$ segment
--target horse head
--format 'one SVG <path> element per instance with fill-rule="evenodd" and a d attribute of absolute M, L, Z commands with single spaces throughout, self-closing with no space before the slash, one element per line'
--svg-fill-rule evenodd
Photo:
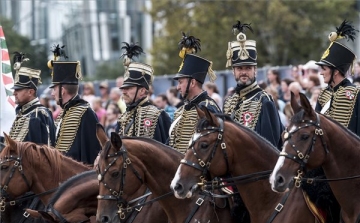
<path fill-rule="evenodd" d="M 131 162 L 126 149 L 120 137 L 117 133 L 113 132 L 109 140 L 101 126 L 98 126 L 97 131 L 97 136 L 102 148 L 97 168 L 99 184 L 98 207 L 98 213 L 102 213 L 101 216 L 97 215 L 97 221 L 105 223 L 108 222 L 118 222 L 120 217 L 121 221 L 126 218 L 127 212 L 126 208 L 128 208 L 130 200 L 138 195 L 140 196 L 139 192 L 144 186 L 144 190 L 146 186 L 143 183 L 144 173 L 139 171 Z M 126 185 L 132 185 L 130 186 L 124 186 Z"/>
<path fill-rule="evenodd" d="M 8 135 L 4 133 L 5 139 L 5 146 L 0 154 L 0 180 L 1 194 L 0 194 L 2 201 L 0 205 L 0 208 L 3 212 L 5 208 L 5 202 L 15 202 L 14 199 L 22 195 L 30 190 L 32 185 L 32 177 L 28 175 L 32 171 L 28 168 L 29 169 L 24 168 L 23 163 L 23 159 L 24 154 L 19 147 L 23 145 L 11 139 Z M 34 145 L 31 143 L 27 143 L 26 146 L 32 147 Z"/>
<path fill-rule="evenodd" d="M 189 143 L 189 148 L 186 153 L 184 159 L 182 159 L 171 185 L 172 190 L 177 198 L 189 198 L 194 196 L 195 192 L 211 178 L 214 176 L 220 176 L 224 175 L 228 172 L 229 164 L 228 155 L 225 151 L 226 147 L 224 134 L 224 120 L 218 117 L 212 113 L 205 107 L 200 108 L 196 107 L 197 112 L 199 117 L 195 132 L 192 137 Z"/>
<path fill-rule="evenodd" d="M 326 137 L 322 128 L 320 125 L 320 121 L 323 117 L 318 114 L 314 111 L 305 95 L 300 93 L 300 105 L 296 100 L 293 93 L 291 93 L 291 106 L 294 112 L 294 114 L 287 129 L 283 132 L 282 137 L 284 144 L 276 165 L 270 177 L 270 182 L 273 190 L 277 192 L 283 192 L 292 188 L 293 186 L 300 187 L 303 175 L 307 168 L 311 169 L 321 166 L 325 159 L 328 152 L 327 147 L 325 143 Z"/>

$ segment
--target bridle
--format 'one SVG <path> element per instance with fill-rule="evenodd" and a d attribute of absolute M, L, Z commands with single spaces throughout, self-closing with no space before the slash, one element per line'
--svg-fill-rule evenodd
<path fill-rule="evenodd" d="M 104 186 L 106 188 L 110 191 L 111 195 L 98 195 L 97 198 L 99 200 L 112 200 L 116 201 L 119 209 L 118 213 L 121 220 L 126 219 L 125 212 L 131 212 L 126 210 L 132 210 L 132 208 L 128 208 L 129 204 L 122 196 L 125 185 L 126 170 L 130 167 L 132 171 L 143 185 L 143 180 L 137 170 L 131 164 L 131 162 L 127 155 L 127 150 L 123 144 L 120 150 L 112 154 L 107 155 L 106 159 L 113 158 L 113 159 L 104 170 L 102 173 L 100 170 L 99 164 L 98 169 L 99 174 L 98 177 L 99 183 L 101 182 Z M 123 167 L 121 171 L 121 175 L 120 186 L 119 191 L 110 187 L 104 180 L 104 177 L 110 168 L 110 167 L 114 165 L 120 156 L 123 158 Z M 105 151 L 109 149 L 111 145 L 111 141 L 107 141 L 105 147 Z"/>
<path fill-rule="evenodd" d="M 321 141 L 326 155 L 327 153 L 328 155 L 329 151 L 327 145 L 324 139 L 324 133 L 320 125 L 320 117 L 318 113 L 316 113 L 316 121 L 310 120 L 303 120 L 302 119 L 301 124 L 305 124 L 298 127 L 292 131 L 291 132 L 286 129 L 284 133 L 284 145 L 287 140 L 292 149 L 296 152 L 296 155 L 286 153 L 285 151 L 280 152 L 279 156 L 283 156 L 300 164 L 300 168 L 297 172 L 298 176 L 294 177 L 295 181 L 295 185 L 298 189 L 301 186 L 302 176 L 305 170 L 310 154 L 314 149 L 315 141 L 316 143 L 317 136 L 320 136 Z M 316 127 L 315 128 L 314 133 L 312 137 L 312 141 L 308 148 L 304 154 L 297 148 L 295 144 L 290 138 L 294 135 L 293 134 L 302 129 L 307 128 L 312 126 Z"/>
<path fill-rule="evenodd" d="M 202 173 L 200 177 L 201 182 L 197 184 L 200 185 L 204 190 L 204 187 L 207 181 L 208 174 L 212 159 L 214 158 L 217 147 L 220 145 L 226 162 L 227 170 L 226 172 L 228 172 L 229 168 L 228 156 L 226 150 L 226 145 L 223 141 L 224 126 L 224 122 L 221 118 L 217 118 L 217 119 L 219 123 L 219 127 L 215 127 L 213 126 L 205 128 L 200 129 L 198 128 L 192 138 L 189 144 L 189 148 L 192 150 L 194 155 L 198 161 L 198 163 L 195 163 L 191 161 L 183 159 L 179 163 L 184 164 L 194 168 L 200 170 Z M 213 146 L 211 153 L 207 160 L 205 161 L 200 158 L 195 150 L 194 146 L 195 144 L 199 139 L 213 133 L 218 133 L 216 141 Z M 206 133 L 202 133 L 200 132 L 205 132 Z"/>
<path fill-rule="evenodd" d="M 0 162 L 0 166 L 5 163 L 14 161 L 14 163 L 12 167 L 11 166 L 10 174 L 6 181 L 4 185 L 0 185 L 0 212 L 4 212 L 7 204 L 10 204 L 11 206 L 15 205 L 17 200 L 12 200 L 10 195 L 9 195 L 7 191 L 9 187 L 9 184 L 11 180 L 14 175 L 16 169 L 18 169 L 27 186 L 30 191 L 32 189 L 31 188 L 30 184 L 25 175 L 24 172 L 22 165 L 22 161 L 21 156 L 17 157 L 18 156 L 9 155 L 11 156 L 5 156 L 3 160 L 1 161 Z M 11 200 L 7 203 L 6 200 Z"/>

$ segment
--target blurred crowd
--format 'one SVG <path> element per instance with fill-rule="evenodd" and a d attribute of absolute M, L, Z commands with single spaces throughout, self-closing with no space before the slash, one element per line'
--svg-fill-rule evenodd
<path fill-rule="evenodd" d="M 321 73 L 321 67 L 315 64 L 315 60 L 311 60 L 304 64 L 297 65 L 292 67 L 291 78 L 287 77 L 282 79 L 279 70 L 275 67 L 270 68 L 267 72 L 266 81 L 259 81 L 259 86 L 268 92 L 274 98 L 282 122 L 284 126 L 288 126 L 288 121 L 293 114 L 291 107 L 289 103 L 292 91 L 297 98 L 300 93 L 304 93 L 310 101 L 314 109 L 315 107 L 320 90 L 328 86 L 324 83 Z M 100 83 L 99 88 L 100 95 L 96 95 L 93 83 L 89 82 L 85 82 L 82 86 L 81 96 L 84 100 L 88 101 L 98 117 L 99 121 L 105 128 L 108 134 L 115 130 L 119 116 L 126 111 L 126 105 L 122 98 L 122 91 L 118 88 L 123 85 L 124 78 L 119 76 L 116 80 L 116 87 L 109 88 L 108 82 L 104 81 Z M 175 110 L 183 105 L 183 101 L 179 95 L 178 90 L 176 86 L 172 86 L 165 92 L 155 95 L 151 86 L 149 90 L 149 97 L 152 103 L 160 109 L 165 110 L 173 120 Z M 223 105 L 223 100 L 234 93 L 234 87 L 228 88 L 226 95 L 221 96 L 215 83 L 207 82 L 204 85 L 204 90 L 216 101 L 221 109 Z M 47 88 L 43 92 L 40 97 L 41 103 L 52 111 L 54 120 L 56 119 L 61 110 L 51 95 L 51 89 Z M 360 86 L 360 60 L 354 65 L 354 75 L 347 75 L 347 78 L 356 85 Z"/>

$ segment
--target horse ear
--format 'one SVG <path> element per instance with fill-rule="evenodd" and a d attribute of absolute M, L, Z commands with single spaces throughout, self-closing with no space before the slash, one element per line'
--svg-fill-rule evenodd
<path fill-rule="evenodd" d="M 202 109 L 203 110 L 206 117 L 206 118 L 212 126 L 218 126 L 218 122 L 214 114 L 209 111 L 207 107 L 203 106 Z"/>
<path fill-rule="evenodd" d="M 300 95 L 300 101 L 301 105 L 303 108 L 306 114 L 310 116 L 316 116 L 315 112 L 306 96 L 304 96 L 306 95 L 302 93 L 298 94 Z"/>
<path fill-rule="evenodd" d="M 205 114 L 201 108 L 197 105 L 195 105 L 195 106 L 199 119 L 205 118 Z"/>
<path fill-rule="evenodd" d="M 293 108 L 294 114 L 298 113 L 301 109 L 301 107 L 297 101 L 296 98 L 295 94 L 291 91 L 291 100 L 290 102 L 292 110 Z"/>
<path fill-rule="evenodd" d="M 43 218 L 51 223 L 56 223 L 55 219 L 48 213 L 44 211 L 38 210 L 38 214 L 39 212 Z"/>
<path fill-rule="evenodd" d="M 33 218 L 39 218 L 43 216 L 36 210 L 29 209 L 25 209 L 28 214 L 29 212 L 29 215 Z"/>
<path fill-rule="evenodd" d="M 102 147 L 105 145 L 106 141 L 108 141 L 109 140 L 102 125 L 98 123 L 96 125 L 96 135 Z"/>
<path fill-rule="evenodd" d="M 5 138 L 5 144 L 9 146 L 10 146 L 11 149 L 15 149 L 16 148 L 16 144 L 15 140 L 11 139 L 12 138 L 5 133 L 3 133 Z"/>
<path fill-rule="evenodd" d="M 116 132 L 112 132 L 111 135 L 111 142 L 114 148 L 118 149 L 116 150 L 120 150 L 120 149 L 122 146 L 122 141 L 119 135 L 120 134 L 114 133 Z"/>

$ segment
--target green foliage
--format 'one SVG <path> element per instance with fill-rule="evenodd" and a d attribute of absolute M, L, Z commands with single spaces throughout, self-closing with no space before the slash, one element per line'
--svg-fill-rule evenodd
<path fill-rule="evenodd" d="M 120 76 L 123 76 L 124 72 L 124 68 L 121 61 L 119 60 L 115 61 L 108 61 L 98 65 L 94 77 L 91 78 L 94 80 L 113 79 L 115 79 Z"/>
<path fill-rule="evenodd" d="M 246 34 L 248 39 L 252 39 L 257 42 L 258 60 L 258 66 L 273 65 L 284 65 L 304 63 L 311 59 L 318 60 L 329 44 L 327 36 L 329 32 L 334 30 L 335 26 L 339 26 L 344 19 L 354 21 L 356 17 L 355 8 L 356 0 L 342 1 L 330 1 L 326 0 L 312 1 L 288 1 L 282 0 L 260 1 L 201 1 L 179 0 L 152 0 L 152 9 L 151 14 L 154 21 L 163 24 L 163 29 L 156 32 L 152 52 L 153 60 L 152 64 L 156 74 L 173 74 L 177 72 L 182 59 L 178 57 L 177 44 L 181 38 L 181 32 L 190 33 L 201 40 L 202 51 L 197 54 L 212 61 L 214 70 L 224 70 L 226 62 L 226 53 L 229 41 L 237 40 L 232 31 L 232 25 L 239 20 L 243 23 L 251 23 L 254 33 L 248 31 Z"/>
<path fill-rule="evenodd" d="M 43 82 L 47 82 L 51 81 L 51 77 L 49 68 L 47 66 L 47 60 L 48 60 L 47 56 L 50 49 L 46 49 L 46 47 L 41 45 L 36 46 L 32 46 L 29 39 L 19 34 L 12 29 L 13 24 L 10 20 L 0 17 L 0 25 L 2 25 L 6 40 L 6 42 L 9 54 L 11 60 L 11 64 L 13 64 L 12 57 L 13 57 L 13 53 L 17 51 L 20 52 L 26 53 L 26 57 L 30 59 L 29 61 L 23 63 L 22 66 L 29 67 L 35 69 L 41 69 L 41 77 Z"/>

